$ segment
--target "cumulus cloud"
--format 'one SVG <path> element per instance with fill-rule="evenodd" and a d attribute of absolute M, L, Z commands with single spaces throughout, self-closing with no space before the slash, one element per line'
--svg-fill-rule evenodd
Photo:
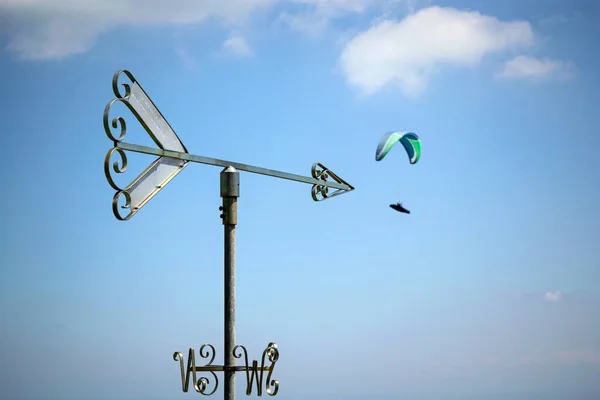
<path fill-rule="evenodd" d="M 563 293 L 560 291 L 549 291 L 544 294 L 544 298 L 546 301 L 553 302 L 557 302 L 563 299 Z"/>
<path fill-rule="evenodd" d="M 233 35 L 226 40 L 223 44 L 224 50 L 229 53 L 237 56 L 246 57 L 252 56 L 254 54 L 253 51 L 248 44 L 243 36 Z"/>
<path fill-rule="evenodd" d="M 547 58 L 541 59 L 533 57 L 520 55 L 507 61 L 496 75 L 497 77 L 502 78 L 567 78 L 571 77 L 573 68 L 572 64 L 559 60 L 555 60 Z"/>
<path fill-rule="evenodd" d="M 501 21 L 494 17 L 484 15 L 474 11 L 463 11 L 452 8 L 430 7 L 418 11 L 399 21 L 385 20 L 358 34 L 347 43 L 340 57 L 341 67 L 349 83 L 359 88 L 364 94 L 371 94 L 390 84 L 398 85 L 407 95 L 417 95 L 424 91 L 433 72 L 445 65 L 468 67 L 477 66 L 485 55 L 529 47 L 534 44 L 534 35 L 530 24 L 525 21 Z"/>

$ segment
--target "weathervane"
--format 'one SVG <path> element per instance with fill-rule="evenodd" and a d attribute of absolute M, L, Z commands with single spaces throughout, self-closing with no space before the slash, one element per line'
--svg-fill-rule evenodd
<path fill-rule="evenodd" d="M 244 346 L 235 344 L 235 228 L 237 224 L 237 200 L 240 195 L 239 188 L 240 183 L 239 170 L 283 179 L 312 184 L 311 195 L 314 201 L 321 201 L 354 190 L 352 186 L 320 163 L 313 164 L 311 177 L 293 174 L 244 164 L 190 154 L 180 139 L 132 74 L 127 69 L 115 72 L 112 81 L 113 91 L 116 97 L 108 103 L 104 111 L 103 122 L 106 134 L 114 145 L 107 153 L 104 163 L 105 174 L 109 183 L 116 191 L 112 203 L 113 213 L 118 220 L 129 220 L 153 197 L 191 162 L 224 167 L 220 174 L 221 217 L 224 228 L 224 265 L 225 279 L 224 302 L 224 365 L 213 365 L 216 353 L 213 345 L 203 344 L 199 350 L 199 357 L 210 360 L 202 366 L 196 365 L 195 351 L 190 347 L 186 367 L 182 352 L 174 352 L 173 359 L 179 362 L 183 393 L 188 391 L 191 372 L 195 391 L 205 395 L 213 395 L 219 386 L 216 372 L 224 372 L 224 400 L 235 400 L 235 372 L 245 372 L 247 384 L 246 394 L 251 395 L 252 387 L 256 382 L 258 396 L 262 396 L 264 372 L 267 373 L 265 385 L 267 394 L 274 396 L 278 393 L 279 383 L 271 377 L 280 354 L 277 345 L 271 341 L 263 351 L 260 366 L 256 359 L 249 363 L 247 350 Z M 122 116 L 109 119 L 110 109 L 117 101 L 125 104 L 159 148 L 148 147 L 124 142 L 126 134 L 126 122 Z M 112 177 L 111 170 L 118 174 L 127 170 L 127 151 L 159 156 L 125 188 L 118 187 Z M 123 83 L 125 94 L 119 91 L 119 77 L 123 72 L 131 83 Z M 119 211 L 119 200 L 123 196 L 126 203 L 120 207 L 130 212 L 123 217 Z M 205 376 L 198 378 L 197 373 L 210 374 L 214 380 L 214 387 L 209 391 L 210 379 Z M 111 157 L 116 151 L 121 159 L 111 164 Z M 244 366 L 237 366 L 234 359 L 244 357 Z M 328 189 L 337 189 L 330 193 Z"/>

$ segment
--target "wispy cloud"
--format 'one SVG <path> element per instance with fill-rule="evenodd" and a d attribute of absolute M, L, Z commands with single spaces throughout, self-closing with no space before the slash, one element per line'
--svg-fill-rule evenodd
<path fill-rule="evenodd" d="M 573 289 L 571 290 L 563 290 L 553 289 L 551 290 L 539 290 L 502 292 L 490 294 L 489 300 L 498 304 L 509 302 L 515 304 L 520 304 L 524 302 L 529 304 L 551 302 L 549 303 L 563 302 L 568 301 L 572 304 L 584 305 L 595 304 L 599 304 L 600 296 L 596 293 L 584 290 Z"/>
<path fill-rule="evenodd" d="M 374 11 L 380 14 L 380 18 L 393 14 L 412 12 L 419 6 L 429 5 L 432 0 L 287 0 L 286 3 L 301 6 L 299 11 L 285 11 L 281 12 L 276 20 L 276 23 L 285 25 L 289 28 L 311 37 L 317 37 L 330 27 L 333 21 L 348 16 L 364 14 L 369 10 Z"/>
<path fill-rule="evenodd" d="M 583 15 L 582 11 L 577 10 L 573 10 L 566 13 L 554 14 L 543 17 L 538 20 L 538 24 L 544 26 L 555 26 L 567 24 L 575 21 Z"/>
<path fill-rule="evenodd" d="M 186 47 L 182 45 L 180 45 L 175 48 L 176 55 L 177 54 L 183 62 L 184 66 L 189 70 L 194 71 L 197 69 L 197 65 L 196 61 L 191 55 Z"/>
<path fill-rule="evenodd" d="M 239 35 L 233 35 L 223 42 L 223 48 L 225 52 L 236 56 L 245 57 L 249 57 L 254 55 L 254 51 L 250 47 L 244 37 Z"/>
<path fill-rule="evenodd" d="M 292 0 L 291 3 L 304 6 L 302 11 L 298 12 L 291 12 L 287 11 L 281 12 L 276 22 L 285 24 L 291 29 L 313 37 L 322 33 L 329 25 L 331 20 L 349 14 L 359 14 L 365 11 L 368 7 L 374 3 L 380 3 L 380 0 Z"/>
<path fill-rule="evenodd" d="M 200 24 L 210 19 L 218 21 L 230 28 L 244 24 L 257 11 L 271 8 L 280 4 L 289 9 L 297 6 L 300 10 L 282 13 L 281 18 L 285 23 L 297 30 L 309 31 L 328 26 L 329 20 L 351 13 L 359 13 L 374 5 L 402 3 L 408 0 L 201 0 L 172 0 L 168 1 L 154 0 L 0 0 L 0 19 L 7 22 L 0 32 L 8 38 L 7 50 L 24 60 L 40 60 L 59 59 L 87 52 L 92 49 L 99 36 L 106 32 L 120 27 L 189 26 Z"/>
<path fill-rule="evenodd" d="M 278 0 L 205 0 L 201 1 L 189 0 L 171 0 L 167 2 L 158 0 L 0 0 L 0 19 L 9 22 L 2 30 L 8 37 L 7 49 L 23 60 L 38 60 L 59 59 L 89 51 L 93 47 L 98 36 L 110 30 L 124 26 L 187 26 L 201 23 L 209 19 L 215 19 L 229 26 L 243 23 L 251 14 L 259 9 L 272 6 Z"/>
<path fill-rule="evenodd" d="M 596 348 L 584 348 L 582 349 L 571 349 L 546 352 L 538 352 L 523 355 L 514 359 L 499 358 L 495 358 L 491 360 L 487 360 L 489 365 L 519 366 L 538 365 L 563 365 L 567 364 L 571 365 L 592 364 L 596 365 L 600 364 L 600 349 Z"/>
<path fill-rule="evenodd" d="M 534 44 L 534 35 L 530 24 L 525 21 L 501 21 L 492 16 L 488 16 L 472 11 L 463 11 L 452 8 L 430 7 L 418 11 L 399 21 L 385 20 L 360 33 L 348 42 L 340 58 L 341 65 L 349 83 L 358 88 L 365 94 L 372 94 L 391 84 L 398 85 L 404 93 L 410 96 L 418 95 L 426 89 L 430 76 L 440 67 L 446 65 L 472 67 L 478 65 L 484 56 L 488 54 L 529 47 Z"/>
<path fill-rule="evenodd" d="M 562 300 L 563 298 L 563 293 L 560 291 L 549 291 L 544 294 L 544 299 L 549 302 L 557 302 Z"/>
<path fill-rule="evenodd" d="M 454 368 L 458 367 L 462 368 L 501 367 L 539 366 L 558 365 L 600 365 L 600 348 L 589 347 L 587 348 L 576 348 L 548 351 L 532 351 L 519 354 L 510 352 L 487 351 L 475 357 L 466 357 L 458 360 L 438 359 L 432 363 L 438 368 Z"/>
<path fill-rule="evenodd" d="M 548 58 L 541 59 L 533 57 L 520 55 L 507 61 L 496 75 L 499 78 L 541 79 L 555 78 L 560 79 L 571 78 L 574 74 L 574 64 Z"/>
<path fill-rule="evenodd" d="M 306 12 L 298 13 L 294 13 L 282 12 L 277 19 L 276 23 L 285 25 L 291 29 L 311 37 L 315 37 L 321 34 L 329 25 L 329 20 L 327 17 Z"/>

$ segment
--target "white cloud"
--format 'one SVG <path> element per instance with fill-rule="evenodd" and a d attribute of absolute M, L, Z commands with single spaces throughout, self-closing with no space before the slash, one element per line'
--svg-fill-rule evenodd
<path fill-rule="evenodd" d="M 558 60 L 553 60 L 548 58 L 540 59 L 533 57 L 520 55 L 507 61 L 496 75 L 497 77 L 506 78 L 567 78 L 572 76 L 573 64 Z"/>
<path fill-rule="evenodd" d="M 557 302 L 563 299 L 563 295 L 561 291 L 549 291 L 544 294 L 544 298 L 546 301 L 553 302 Z"/>
<path fill-rule="evenodd" d="M 285 24 L 291 29 L 306 35 L 314 37 L 322 33 L 329 25 L 329 18 L 313 13 L 306 12 L 294 14 L 285 12 L 282 12 L 279 16 L 276 22 Z"/>
<path fill-rule="evenodd" d="M 365 10 L 368 5 L 369 1 L 372 2 L 377 0 L 294 0 L 295 3 L 301 3 L 305 5 L 310 5 L 315 7 L 319 13 L 327 15 L 333 15 L 345 12 L 361 12 Z"/>
<path fill-rule="evenodd" d="M 308 9 L 298 13 L 284 12 L 280 13 L 277 21 L 286 25 L 291 29 L 313 37 L 319 35 L 329 26 L 330 20 L 352 13 L 362 13 L 367 9 L 365 8 L 380 0 L 291 0 L 292 4 L 301 5 Z"/>
<path fill-rule="evenodd" d="M 157 0 L 0 0 L 0 18 L 8 23 L 1 29 L 9 38 L 7 49 L 22 59 L 31 60 L 58 59 L 90 50 L 100 34 L 119 27 L 148 26 L 188 25 L 201 23 L 208 19 L 216 19 L 226 24 L 241 23 L 256 10 L 273 5 L 278 0 L 173 0 L 167 1 Z"/>
<path fill-rule="evenodd" d="M 226 40 L 223 44 L 223 47 L 225 51 L 234 55 L 239 56 L 246 57 L 254 55 L 253 51 L 248 44 L 243 36 L 233 35 Z"/>
<path fill-rule="evenodd" d="M 549 291 L 544 294 L 544 298 L 546 301 L 553 302 L 557 302 L 563 299 L 563 295 L 561 291 Z"/>
<path fill-rule="evenodd" d="M 193 71 L 197 70 L 197 66 L 196 62 L 192 56 L 190 54 L 188 50 L 185 46 L 181 45 L 180 45 L 175 48 L 176 55 L 177 54 L 178 55 L 187 69 Z"/>
<path fill-rule="evenodd" d="M 530 47 L 534 42 L 534 35 L 530 24 L 525 21 L 515 21 L 503 22 L 494 17 L 488 16 L 472 11 L 462 11 L 452 8 L 428 7 L 408 16 L 400 21 L 386 20 L 357 35 L 347 43 L 340 57 L 341 66 L 349 83 L 359 88 L 364 94 L 372 94 L 391 84 L 396 84 L 408 95 L 417 95 L 424 91 L 433 72 L 443 65 L 475 67 L 486 54 Z"/>
<path fill-rule="evenodd" d="M 3 22 L 0 33 L 8 37 L 7 49 L 22 59 L 31 60 L 58 59 L 89 51 L 101 34 L 120 27 L 179 26 L 199 24 L 209 19 L 215 19 L 229 26 L 242 23 L 256 11 L 269 8 L 277 4 L 292 6 L 296 5 L 313 11 L 308 13 L 303 11 L 296 14 L 282 14 L 282 20 L 300 30 L 320 29 L 327 26 L 330 19 L 349 13 L 361 12 L 375 3 L 405 1 L 407 0 L 171 0 L 167 1 L 161 0 L 0 0 L 0 18 Z"/>
<path fill-rule="evenodd" d="M 281 12 L 276 22 L 285 24 L 291 29 L 313 37 L 320 35 L 329 27 L 332 20 L 355 14 L 363 14 L 370 9 L 375 9 L 381 13 L 385 14 L 389 12 L 409 11 L 412 12 L 415 6 L 420 3 L 429 4 L 431 0 L 287 0 L 288 3 L 302 6 L 303 11 L 299 12 Z"/>
<path fill-rule="evenodd" d="M 531 27 L 526 21 L 502 22 L 493 17 L 449 8 L 431 7 L 412 12 L 417 5 L 428 4 L 429 0 L 169 0 L 17 0 L 0 0 L 0 34 L 8 38 L 7 50 L 24 60 L 42 60 L 59 59 L 90 51 L 101 34 L 121 27 L 191 26 L 215 19 L 234 31 L 247 21 L 254 12 L 281 4 L 286 5 L 287 13 L 281 13 L 277 19 L 293 29 L 315 36 L 328 28 L 332 20 L 349 15 L 363 14 L 374 8 L 380 17 L 375 25 L 347 41 L 340 58 L 342 69 L 349 83 L 368 93 L 373 93 L 390 84 L 399 85 L 406 94 L 415 95 L 425 90 L 431 75 L 444 65 L 475 67 L 486 54 L 529 47 L 535 41 Z M 507 62 L 496 75 L 500 77 L 567 76 L 571 66 L 560 61 L 519 56 Z M 223 43 L 223 50 L 241 56 L 250 56 L 254 53 L 243 36 L 233 36 Z M 175 50 L 188 68 L 194 68 L 194 57 L 182 47 Z M 411 11 L 410 15 L 400 21 L 389 19 L 390 15 L 406 12 Z"/>

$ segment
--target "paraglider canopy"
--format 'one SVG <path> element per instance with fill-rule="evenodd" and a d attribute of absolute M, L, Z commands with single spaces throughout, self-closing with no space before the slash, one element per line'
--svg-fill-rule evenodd
<path fill-rule="evenodd" d="M 420 158 L 421 154 L 421 145 L 419 137 L 414 132 L 389 132 L 382 137 L 378 144 L 376 152 L 376 161 L 380 161 L 384 158 L 397 142 L 401 142 L 405 149 L 411 164 L 416 164 Z"/>

